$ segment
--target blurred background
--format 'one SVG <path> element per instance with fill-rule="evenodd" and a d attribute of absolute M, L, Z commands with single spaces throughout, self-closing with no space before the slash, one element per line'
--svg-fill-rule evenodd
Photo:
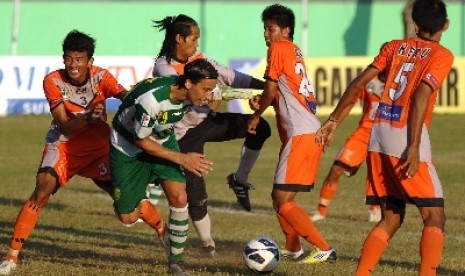
<path fill-rule="evenodd" d="M 266 47 L 263 37 L 263 27 L 260 16 L 263 9 L 276 1 L 227 0 L 172 1 L 124 0 L 69 0 L 53 1 L 31 0 L 0 0 L 0 114 L 40 114 L 49 112 L 43 101 L 42 80 L 46 73 L 62 66 L 62 51 L 61 46 L 63 39 L 70 30 L 76 29 L 89 34 L 97 40 L 94 64 L 108 68 L 127 87 L 142 79 L 150 76 L 153 59 L 160 49 L 164 33 L 153 28 L 152 20 L 160 20 L 166 16 L 184 13 L 194 18 L 201 27 L 200 50 L 221 63 L 261 78 L 265 65 Z M 409 35 L 409 4 L 413 1 L 363 0 L 311 0 L 291 1 L 281 0 L 280 3 L 294 10 L 296 17 L 294 42 L 301 47 L 306 57 L 311 80 L 316 89 L 318 99 L 323 113 L 332 108 L 351 79 L 367 66 L 378 52 L 380 45 L 393 39 L 399 39 Z M 465 93 L 464 74 L 465 67 L 462 58 L 465 54 L 465 0 L 456 1 L 446 0 L 451 27 L 443 36 L 441 43 L 451 50 L 457 58 L 453 69 L 441 92 L 436 112 L 448 113 L 465 112 L 465 105 L 460 101 Z M 232 111 L 248 112 L 240 101 L 229 105 Z"/>

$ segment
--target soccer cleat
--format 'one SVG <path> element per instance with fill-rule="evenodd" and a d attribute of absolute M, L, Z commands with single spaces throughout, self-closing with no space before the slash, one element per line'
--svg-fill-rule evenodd
<path fill-rule="evenodd" d="M 298 261 L 297 263 L 302 264 L 315 264 L 328 262 L 326 263 L 332 263 L 336 261 L 337 257 L 336 252 L 335 250 L 331 248 L 330 250 L 326 251 L 322 251 L 318 249 L 316 249 L 313 251 L 306 257 Z"/>
<path fill-rule="evenodd" d="M 324 220 L 326 217 L 322 215 L 317 211 L 313 212 L 310 216 L 310 219 L 315 222 L 316 221 Z"/>
<path fill-rule="evenodd" d="M 7 256 L 1 263 L 0 266 L 0 275 L 6 275 L 10 274 L 13 270 L 15 270 L 17 265 L 15 261 Z"/>
<path fill-rule="evenodd" d="M 381 212 L 381 208 L 374 208 L 369 210 L 369 222 L 379 222 L 381 220 L 382 216 Z"/>
<path fill-rule="evenodd" d="M 157 233 L 159 237 L 161 244 L 167 253 L 168 255 L 170 252 L 170 247 L 169 232 L 169 228 L 168 224 L 164 223 L 164 226 L 160 229 L 157 230 Z"/>
<path fill-rule="evenodd" d="M 190 273 L 183 268 L 182 267 L 178 262 L 170 260 L 169 264 L 168 271 L 171 275 L 175 275 L 184 276 L 191 275 L 191 273 Z"/>
<path fill-rule="evenodd" d="M 236 196 L 238 202 L 245 210 L 250 212 L 251 210 L 251 206 L 249 197 L 248 192 L 251 189 L 255 189 L 255 188 L 252 184 L 248 183 L 245 185 L 240 183 L 236 180 L 235 175 L 233 172 L 232 174 L 228 175 L 227 178 L 227 183 L 229 186 L 234 192 Z"/>
<path fill-rule="evenodd" d="M 298 251 L 292 251 L 288 250 L 283 247 L 284 248 L 280 248 L 280 251 L 281 257 L 286 258 L 291 258 L 295 260 L 296 260 L 304 254 L 303 248 Z"/>
<path fill-rule="evenodd" d="M 214 246 L 202 246 L 200 249 L 200 255 L 205 258 L 210 258 L 215 256 L 216 252 L 216 251 Z"/>

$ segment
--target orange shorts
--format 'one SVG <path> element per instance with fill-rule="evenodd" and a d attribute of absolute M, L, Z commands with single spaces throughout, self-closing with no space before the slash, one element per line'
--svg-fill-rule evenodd
<path fill-rule="evenodd" d="M 413 177 L 409 178 L 405 176 L 405 171 L 401 169 L 402 159 L 374 152 L 369 152 L 367 162 L 368 167 L 366 197 L 366 204 L 393 204 L 399 207 L 405 208 L 405 203 L 412 203 L 419 207 L 444 207 L 443 190 L 435 168 L 431 162 L 421 162 L 418 171 Z"/>
<path fill-rule="evenodd" d="M 274 188 L 279 190 L 300 192 L 298 191 L 309 191 L 312 189 L 317 176 L 317 173 L 322 152 L 322 147 L 316 144 L 315 139 L 315 133 L 295 136 L 283 144 L 280 152 L 278 165 L 276 171 L 274 182 Z"/>
<path fill-rule="evenodd" d="M 363 127 L 358 127 L 351 135 L 346 141 L 344 145 L 340 150 L 336 156 L 334 163 L 334 165 L 337 165 L 345 169 L 346 174 L 349 176 L 356 174 L 357 170 L 365 160 L 367 156 L 367 151 L 369 139 L 370 138 L 371 128 Z"/>
<path fill-rule="evenodd" d="M 101 181 L 110 181 L 111 177 L 109 169 L 109 146 L 100 148 L 98 151 L 92 151 L 84 154 L 76 155 L 69 154 L 67 151 L 66 143 L 54 142 L 56 143 L 47 143 L 44 149 L 42 158 L 38 173 L 47 172 L 51 174 L 57 178 L 58 183 L 62 188 L 76 174 L 84 177 Z"/>

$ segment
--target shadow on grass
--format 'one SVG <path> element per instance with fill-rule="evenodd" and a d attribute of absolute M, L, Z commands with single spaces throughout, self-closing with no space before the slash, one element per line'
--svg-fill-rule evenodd
<path fill-rule="evenodd" d="M 19 213 L 20 209 L 25 203 L 27 199 L 28 198 L 20 199 L 10 198 L 0 197 L 0 206 L 13 206 L 18 207 L 18 211 Z M 49 202 L 46 207 L 48 209 L 52 209 L 60 211 L 65 209 L 67 205 L 61 204 L 59 203 Z"/>
<path fill-rule="evenodd" d="M 419 271 L 419 264 L 416 264 L 407 262 L 403 262 L 388 260 L 380 260 L 377 266 L 383 266 L 400 267 L 405 268 L 412 271 Z M 437 270 L 437 275 L 454 276 L 463 276 L 465 272 L 461 271 L 457 271 L 450 269 L 443 268 L 439 267 Z M 356 263 L 358 263 L 358 258 L 351 257 L 343 255 L 338 255 L 338 259 L 350 261 Z M 376 275 L 376 266 L 374 272 Z"/>
<path fill-rule="evenodd" d="M 247 214 L 249 212 L 245 211 L 239 203 L 235 202 L 220 200 L 210 200 L 209 198 L 208 202 L 208 206 L 214 208 L 230 209 L 236 211 L 243 211 Z M 274 214 L 274 211 L 271 205 L 271 199 L 270 201 L 270 205 L 268 206 L 253 204 L 255 203 L 251 202 L 251 212 L 255 213 L 268 213 L 270 212 Z"/>
<path fill-rule="evenodd" d="M 31 259 L 38 259 L 38 261 L 53 262 L 59 260 L 60 265 L 79 266 L 90 268 L 104 269 L 110 272 L 115 264 L 145 265 L 149 264 L 156 265 L 167 265 L 167 260 L 155 236 L 138 232 L 124 228 L 120 231 L 112 229 L 97 229 L 87 230 L 72 228 L 63 228 L 50 225 L 37 225 L 36 229 L 48 233 L 31 237 L 27 242 L 22 258 Z M 197 261 L 199 257 L 197 246 L 200 242 L 197 238 L 189 238 L 186 246 L 185 257 L 185 267 L 189 270 L 210 273 L 221 273 L 247 275 L 252 273 L 243 265 L 242 260 L 232 263 L 219 257 Z M 241 256 L 243 246 L 242 242 L 218 240 L 218 251 Z M 115 252 L 115 250 L 131 250 L 131 247 L 141 245 L 146 246 L 153 241 L 156 252 L 136 257 L 126 254 Z M 8 233 L 8 236 L 0 234 L 0 244 L 8 244 L 13 225 L 13 222 L 0 221 L 0 233 Z M 72 247 L 72 243 L 87 244 L 92 247 L 97 247 L 110 253 L 103 253 L 96 250 Z M 274 273 L 274 275 L 287 275 L 284 273 Z M 71 244 L 67 238 L 73 237 Z"/>

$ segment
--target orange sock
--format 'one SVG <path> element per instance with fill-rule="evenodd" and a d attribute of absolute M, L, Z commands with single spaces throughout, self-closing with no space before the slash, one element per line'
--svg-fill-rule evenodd
<path fill-rule="evenodd" d="M 155 229 L 159 234 L 160 232 L 158 231 L 163 229 L 163 220 L 157 209 L 151 204 L 149 200 L 143 200 L 140 205 L 141 206 L 140 210 L 139 217 L 140 218 L 151 227 Z"/>
<path fill-rule="evenodd" d="M 284 234 L 286 238 L 286 242 L 285 249 L 295 252 L 301 250 L 301 246 L 299 238 L 299 236 L 292 227 L 285 219 L 286 218 L 282 217 L 278 212 L 277 217 Z"/>
<path fill-rule="evenodd" d="M 444 232 L 440 228 L 434 227 L 424 227 L 420 244 L 420 253 L 421 257 L 420 276 L 429 276 L 436 275 L 436 271 L 440 263 L 441 255 L 443 250 L 444 240 Z"/>
<path fill-rule="evenodd" d="M 375 227 L 369 234 L 364 243 L 356 272 L 355 273 L 356 276 L 360 276 L 371 275 L 371 274 L 379 260 L 382 254 L 386 248 L 389 242 L 389 236 L 387 232 L 383 229 L 379 227 Z"/>
<path fill-rule="evenodd" d="M 320 198 L 318 206 L 318 211 L 321 215 L 326 216 L 327 212 L 327 207 L 329 206 L 330 202 L 333 198 L 334 197 L 338 187 L 338 183 L 336 182 L 330 183 L 332 182 L 324 182 L 321 189 L 320 194 Z"/>
<path fill-rule="evenodd" d="M 294 230 L 297 233 L 304 238 L 310 243 L 317 247 L 318 249 L 326 251 L 330 249 L 330 246 L 316 228 L 307 213 L 299 206 L 294 202 L 288 202 L 279 209 L 279 213 Z"/>
<path fill-rule="evenodd" d="M 12 238 L 10 243 L 10 247 L 15 250 L 20 250 L 22 247 L 25 241 L 29 236 L 36 224 L 38 217 L 39 213 L 41 209 L 29 200 L 24 204 L 21 210 L 17 217 L 14 229 Z"/>

